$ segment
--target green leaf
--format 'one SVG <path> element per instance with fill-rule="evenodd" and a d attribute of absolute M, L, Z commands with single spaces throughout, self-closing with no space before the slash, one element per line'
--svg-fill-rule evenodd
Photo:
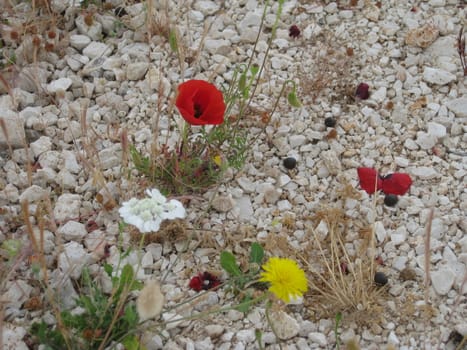
<path fill-rule="evenodd" d="M 290 92 L 287 97 L 288 101 L 291 106 L 296 107 L 296 108 L 301 107 L 301 104 L 297 97 L 295 93 L 295 91 L 291 92 Z"/>
<path fill-rule="evenodd" d="M 111 276 L 112 278 L 113 268 L 110 264 L 106 263 L 104 265 L 104 270 L 110 278 Z"/>
<path fill-rule="evenodd" d="M 264 251 L 262 247 L 259 243 L 255 242 L 253 244 L 252 242 L 250 253 L 250 263 L 255 263 L 259 265 L 261 265 L 262 261 L 264 257 Z"/>
<path fill-rule="evenodd" d="M 146 347 L 145 347 L 139 343 L 138 339 L 135 335 L 132 335 L 125 337 L 122 342 L 126 350 L 146 350 Z"/>
<path fill-rule="evenodd" d="M 220 255 L 220 263 L 222 268 L 228 273 L 233 276 L 241 276 L 242 274 L 236 262 L 236 258 L 235 257 L 232 253 L 226 251 L 222 251 Z"/>
<path fill-rule="evenodd" d="M 252 298 L 251 295 L 247 294 L 242 300 L 241 303 L 237 305 L 236 309 L 241 312 L 246 313 L 248 313 L 249 310 L 252 305 L 251 300 L 252 302 Z"/>
<path fill-rule="evenodd" d="M 127 306 L 125 309 L 124 313 L 123 318 L 128 324 L 131 327 L 136 327 L 136 326 L 138 322 L 138 318 L 137 313 L 134 306 Z"/>

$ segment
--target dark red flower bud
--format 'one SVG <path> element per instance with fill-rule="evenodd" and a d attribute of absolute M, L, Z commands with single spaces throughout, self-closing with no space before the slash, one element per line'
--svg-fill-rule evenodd
<path fill-rule="evenodd" d="M 356 96 L 361 99 L 364 100 L 368 99 L 369 97 L 369 85 L 365 83 L 360 83 L 357 88 L 356 91 Z"/>
<path fill-rule="evenodd" d="M 294 39 L 300 36 L 301 32 L 297 25 L 293 25 L 289 27 L 289 37 L 294 38 Z"/>

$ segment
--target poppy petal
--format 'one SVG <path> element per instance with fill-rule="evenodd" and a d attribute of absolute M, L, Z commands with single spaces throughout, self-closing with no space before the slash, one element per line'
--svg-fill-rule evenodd
<path fill-rule="evenodd" d="M 394 173 L 388 175 L 383 178 L 382 183 L 382 191 L 386 194 L 402 195 L 406 193 L 410 188 L 412 181 L 409 175 L 405 173 Z"/>
<path fill-rule="evenodd" d="M 178 95 L 176 101 L 176 105 L 183 118 L 191 125 L 217 125 L 222 123 L 224 119 L 225 105 L 222 93 L 211 83 L 201 80 L 190 80 L 179 85 L 178 90 Z"/>
<path fill-rule="evenodd" d="M 360 187 L 364 190 L 369 194 L 373 194 L 377 190 L 381 189 L 382 183 L 382 181 L 378 175 L 377 171 L 375 169 L 371 168 L 364 168 L 362 167 L 357 169 L 359 179 Z"/>

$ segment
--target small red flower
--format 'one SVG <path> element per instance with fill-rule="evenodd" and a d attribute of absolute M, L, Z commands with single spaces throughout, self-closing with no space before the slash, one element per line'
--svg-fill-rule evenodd
<path fill-rule="evenodd" d="M 192 277 L 189 283 L 189 287 L 194 290 L 198 292 L 202 290 L 209 290 L 215 288 L 220 285 L 220 281 L 218 277 L 208 272 L 204 272 Z"/>
<path fill-rule="evenodd" d="M 289 37 L 294 38 L 294 39 L 300 36 L 301 31 L 300 30 L 297 25 L 293 25 L 289 27 Z"/>
<path fill-rule="evenodd" d="M 211 83 L 201 80 L 190 80 L 183 83 L 178 86 L 178 95 L 176 101 L 176 106 L 184 119 L 191 125 L 217 125 L 223 123 L 225 110 L 226 109 L 222 93 Z"/>
<path fill-rule="evenodd" d="M 369 85 L 365 83 L 360 83 L 357 88 L 356 91 L 356 96 L 361 99 L 364 100 L 368 99 L 370 94 L 369 93 Z"/>
<path fill-rule="evenodd" d="M 409 175 L 405 173 L 398 173 L 388 174 L 384 176 L 378 174 L 376 170 L 372 168 L 359 168 L 357 169 L 360 185 L 369 195 L 380 190 L 386 194 L 402 195 L 406 193 L 410 188 L 412 181 Z"/>

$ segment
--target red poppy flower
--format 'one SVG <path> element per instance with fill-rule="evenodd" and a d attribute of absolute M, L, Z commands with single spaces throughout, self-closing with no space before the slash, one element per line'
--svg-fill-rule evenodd
<path fill-rule="evenodd" d="M 396 173 L 390 174 L 383 176 L 378 174 L 376 170 L 372 168 L 359 168 L 357 169 L 360 185 L 369 195 L 379 190 L 386 194 L 402 195 L 406 193 L 410 188 L 412 181 L 409 175 L 405 173 Z"/>
<path fill-rule="evenodd" d="M 212 84 L 202 80 L 190 80 L 183 83 L 178 86 L 178 95 L 176 101 L 176 105 L 183 118 L 191 125 L 217 125 L 224 122 L 225 105 L 222 93 Z"/>
<path fill-rule="evenodd" d="M 189 283 L 189 287 L 194 290 L 198 292 L 202 290 L 207 290 L 212 289 L 220 285 L 220 281 L 218 277 L 208 272 L 203 272 L 205 273 L 200 273 L 192 278 L 191 279 Z"/>

